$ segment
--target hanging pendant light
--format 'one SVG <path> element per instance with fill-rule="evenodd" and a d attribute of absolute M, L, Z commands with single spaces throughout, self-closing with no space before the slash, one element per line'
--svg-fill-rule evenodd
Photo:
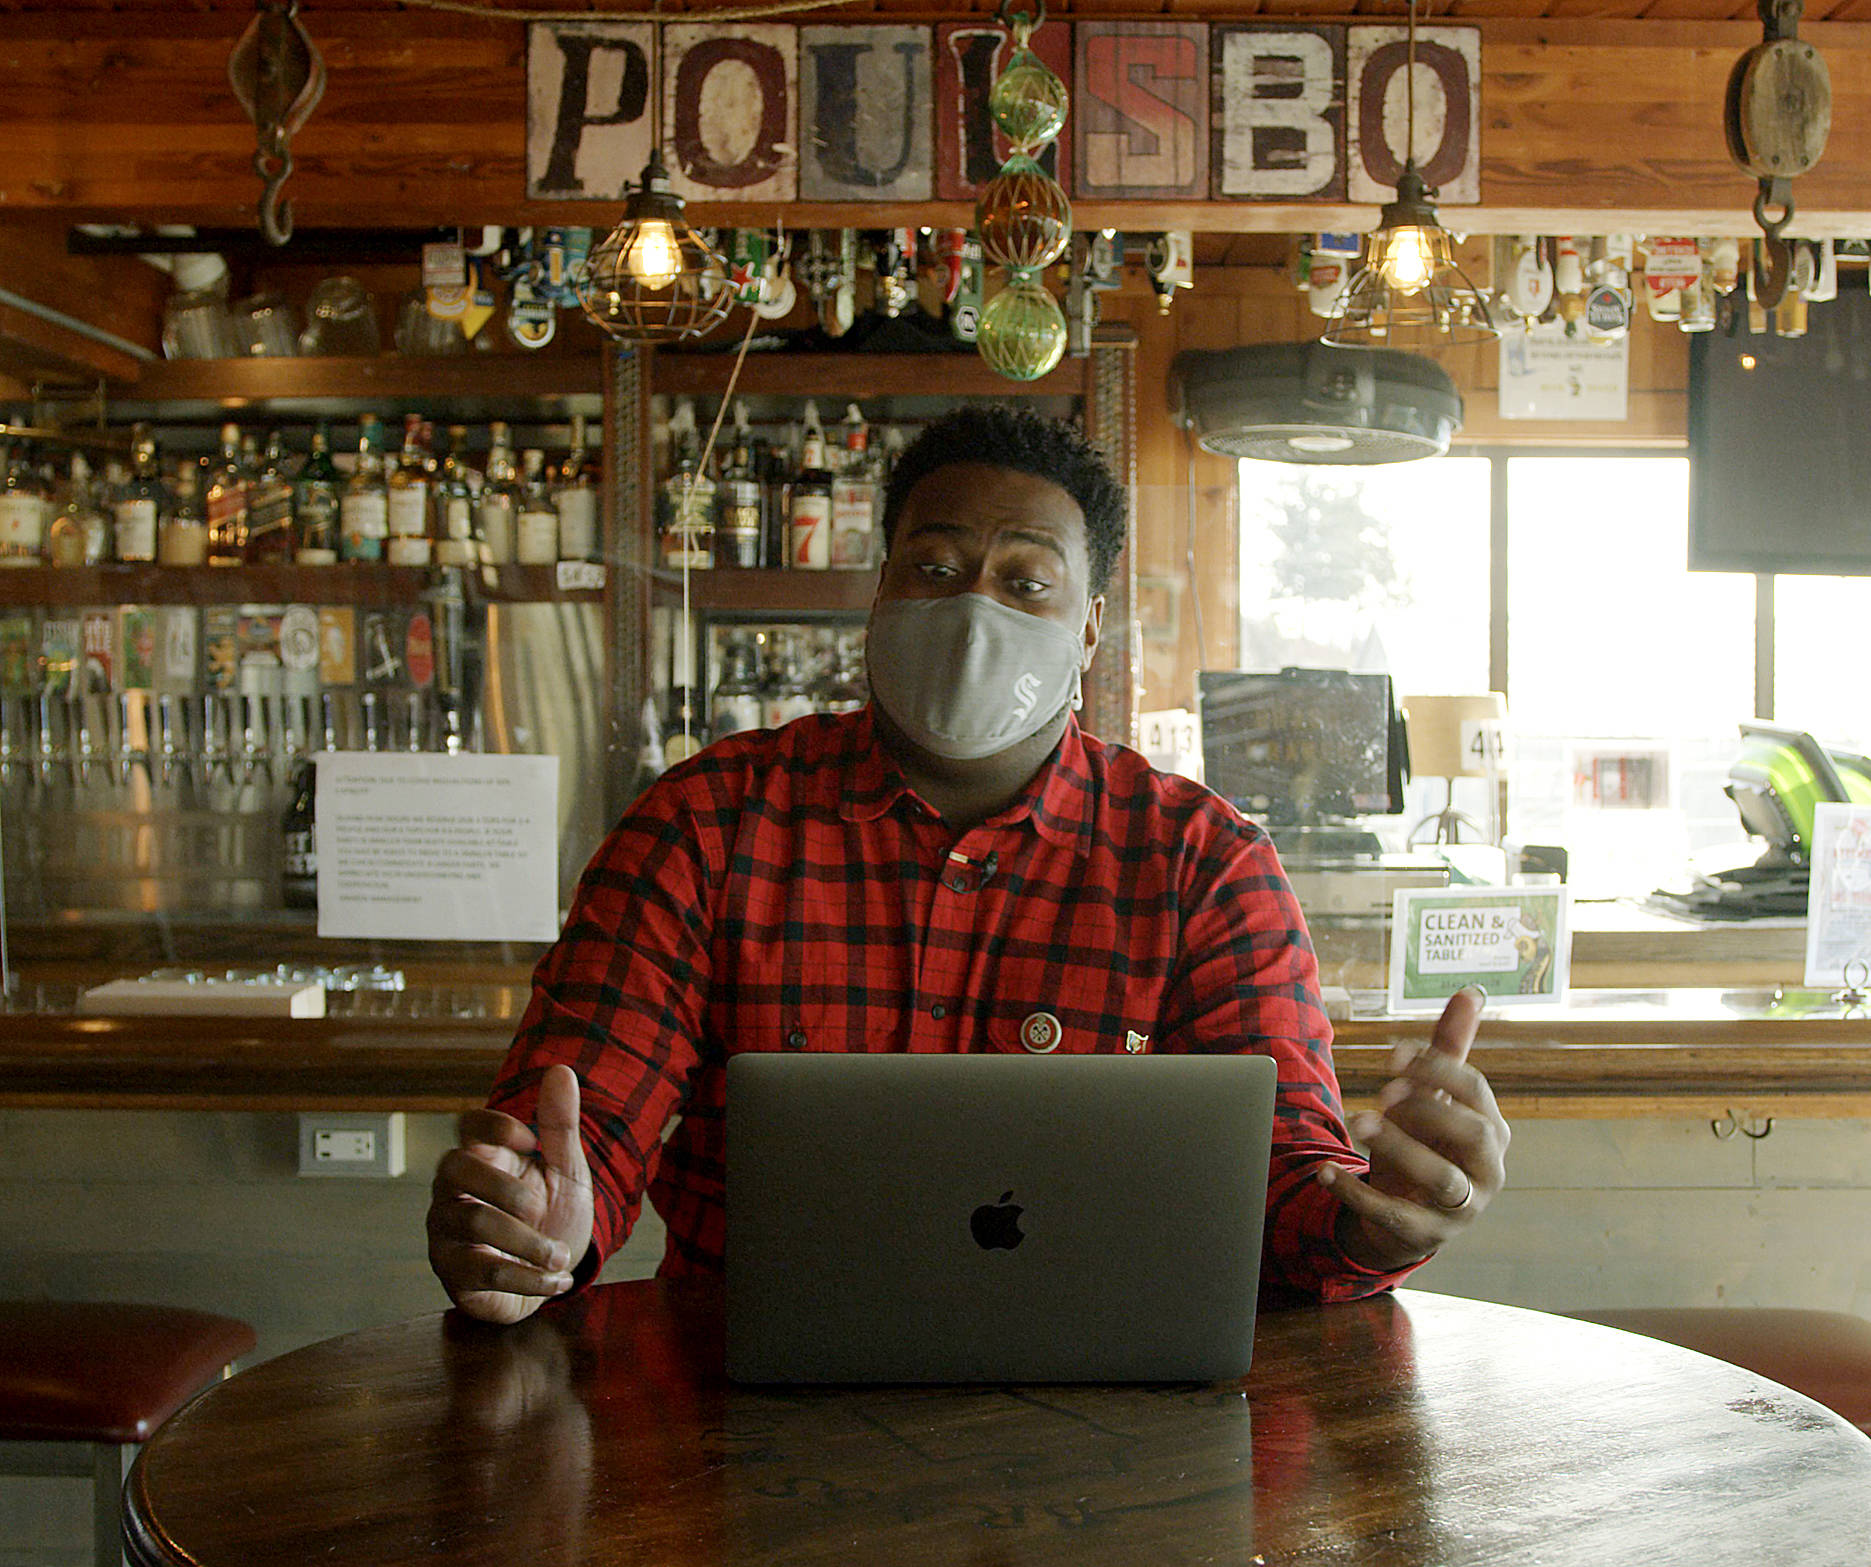
<path fill-rule="evenodd" d="M 626 343 L 672 342 L 704 333 L 727 317 L 734 300 L 724 259 L 687 220 L 682 199 L 670 191 L 668 172 L 653 138 L 650 155 L 617 227 L 590 254 L 574 285 L 587 318 L 612 337 Z"/>
<path fill-rule="evenodd" d="M 1381 207 L 1379 226 L 1367 239 L 1362 265 L 1340 295 L 1321 340 L 1337 346 L 1388 347 L 1420 351 L 1485 342 L 1500 335 L 1483 296 L 1455 261 L 1451 236 L 1441 224 L 1431 195 L 1414 161 L 1416 2 L 1409 0 L 1406 78 L 1406 148 L 1394 200 Z"/>

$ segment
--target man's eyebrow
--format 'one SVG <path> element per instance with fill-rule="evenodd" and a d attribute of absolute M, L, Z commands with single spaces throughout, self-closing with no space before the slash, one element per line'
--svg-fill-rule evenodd
<path fill-rule="evenodd" d="M 1054 554 L 1063 566 L 1069 563 L 1060 539 L 1054 534 L 1037 528 L 1015 528 L 1002 536 L 1044 548 Z M 947 536 L 971 535 L 975 531 L 957 523 L 932 519 L 926 522 L 913 523 L 906 531 L 906 537 L 928 534 Z"/>

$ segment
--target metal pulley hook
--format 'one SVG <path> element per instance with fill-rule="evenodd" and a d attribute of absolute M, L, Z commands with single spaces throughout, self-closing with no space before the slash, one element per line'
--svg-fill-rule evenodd
<path fill-rule="evenodd" d="M 1759 182 L 1753 212 L 1763 231 L 1750 277 L 1755 302 L 1771 310 L 1785 298 L 1792 272 L 1792 244 L 1782 236 L 1794 213 L 1790 181 L 1814 166 L 1823 154 L 1831 120 L 1831 93 L 1828 69 L 1812 44 L 1796 36 L 1803 0 L 1756 0 L 1763 29 L 1762 42 L 1746 51 L 1731 69 L 1724 100 L 1724 133 L 1732 159 Z M 1769 208 L 1779 208 L 1780 217 L 1770 220 Z"/>
<path fill-rule="evenodd" d="M 293 168 L 289 141 L 309 118 L 325 90 L 324 60 L 297 19 L 299 0 L 256 0 L 256 14 L 229 58 L 228 75 L 235 96 L 254 125 L 259 139 L 253 165 L 264 186 L 258 222 L 264 238 L 272 245 L 285 245 L 292 232 L 290 204 L 281 199 L 280 190 Z"/>
<path fill-rule="evenodd" d="M 1783 237 L 1783 232 L 1795 213 L 1789 180 L 1761 180 L 1752 211 L 1764 234 L 1757 243 L 1751 271 L 1752 298 L 1766 310 L 1775 309 L 1784 299 L 1789 287 L 1793 265 L 1792 243 Z M 1779 206 L 1780 216 L 1770 220 L 1768 213 L 1769 206 Z"/>

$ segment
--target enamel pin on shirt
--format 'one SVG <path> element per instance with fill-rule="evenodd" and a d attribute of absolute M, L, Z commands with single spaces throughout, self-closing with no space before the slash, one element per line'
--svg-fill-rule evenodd
<path fill-rule="evenodd" d="M 1019 1036 L 1021 1044 L 1029 1053 L 1042 1054 L 1050 1053 L 1057 1048 L 1063 1037 L 1062 1027 L 1056 1016 L 1047 1012 L 1036 1012 L 1026 1017 L 1021 1026 Z"/>

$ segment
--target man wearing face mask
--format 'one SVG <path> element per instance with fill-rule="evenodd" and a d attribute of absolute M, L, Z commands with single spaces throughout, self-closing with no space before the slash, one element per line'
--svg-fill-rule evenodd
<path fill-rule="evenodd" d="M 491 1321 L 514 1321 L 591 1276 L 628 1234 L 646 1192 L 668 1226 L 664 1276 L 711 1274 L 722 1268 L 725 1066 L 736 1051 L 1267 1052 L 1280 1064 L 1262 1278 L 1269 1298 L 1351 1299 L 1389 1286 L 1473 1221 L 1501 1187 L 1508 1131 L 1482 1075 L 1466 1063 L 1481 998 L 1457 995 L 1425 1052 L 1406 1062 L 1356 1129 L 1370 1161 L 1353 1151 L 1343 1120 L 1310 940 L 1267 837 L 1211 792 L 1081 732 L 1073 714 L 1100 635 L 1105 581 L 1124 543 L 1127 499 L 1093 448 L 1071 427 L 1000 407 L 968 407 L 929 427 L 898 461 L 885 503 L 886 558 L 866 637 L 872 700 L 863 710 L 728 737 L 667 772 L 626 814 L 588 868 L 561 939 L 539 964 L 532 1000 L 487 1108 L 462 1117 L 460 1145 L 440 1161 L 428 1223 L 431 1264 L 459 1306 Z"/>

